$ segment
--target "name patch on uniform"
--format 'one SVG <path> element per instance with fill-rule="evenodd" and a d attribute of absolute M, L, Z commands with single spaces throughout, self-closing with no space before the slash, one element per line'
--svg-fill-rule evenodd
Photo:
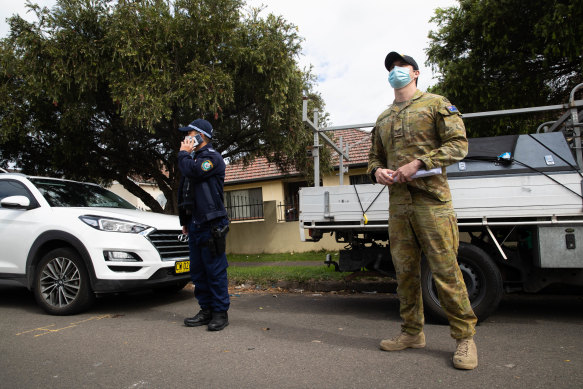
<path fill-rule="evenodd" d="M 457 108 L 455 107 L 457 106 L 451 105 L 449 106 L 447 106 L 446 109 L 451 113 L 457 113 L 459 112 Z"/>
<path fill-rule="evenodd" d="M 211 161 L 209 160 L 205 160 L 201 165 L 201 169 L 206 172 L 207 171 L 211 170 L 213 167 L 213 165 Z"/>

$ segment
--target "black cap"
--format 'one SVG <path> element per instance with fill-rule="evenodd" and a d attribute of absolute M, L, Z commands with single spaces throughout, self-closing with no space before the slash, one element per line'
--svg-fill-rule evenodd
<path fill-rule="evenodd" d="M 398 60 L 398 59 L 402 60 L 412 66 L 414 70 L 419 70 L 419 68 L 415 60 L 411 57 L 407 55 L 405 55 L 399 54 L 395 52 L 391 52 L 386 56 L 385 61 L 385 66 L 387 70 L 390 70 L 390 68 L 394 61 Z"/>
<path fill-rule="evenodd" d="M 205 135 L 210 139 L 212 139 L 213 133 L 213 129 L 211 124 L 207 121 L 203 119 L 196 119 L 188 125 L 184 127 L 181 127 L 177 130 L 185 132 L 189 132 L 194 130 L 199 132 Z"/>

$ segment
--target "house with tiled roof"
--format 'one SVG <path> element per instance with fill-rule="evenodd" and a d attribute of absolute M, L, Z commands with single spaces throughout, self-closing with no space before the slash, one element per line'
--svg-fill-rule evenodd
<path fill-rule="evenodd" d="M 246 165 L 241 162 L 227 165 L 225 179 L 225 198 L 227 207 L 233 208 L 232 220 L 258 218 L 257 214 L 245 214 L 238 212 L 236 207 L 245 204 L 266 201 L 277 201 L 279 205 L 297 206 L 297 193 L 300 187 L 308 185 L 307 180 L 295 169 L 283 173 L 276 165 L 268 162 L 266 158 L 260 157 Z M 333 135 L 337 144 L 342 140 L 343 148 L 348 147 L 350 161 L 343 160 L 343 166 L 344 174 L 342 183 L 353 184 L 367 182 L 366 171 L 370 146 L 370 132 L 358 129 L 336 130 Z M 339 171 L 340 167 L 339 156 L 335 151 L 332 156 L 335 175 L 322 177 L 322 186 L 336 185 L 340 183 Z"/>
<path fill-rule="evenodd" d="M 286 172 L 279 170 L 275 164 L 270 163 L 264 158 L 257 158 L 246 166 L 242 162 L 227 164 L 224 184 L 225 203 L 231 222 L 230 231 L 227 237 L 227 253 L 245 254 L 312 251 L 321 249 L 334 250 L 342 248 L 343 244 L 336 243 L 332 237 L 326 236 L 317 243 L 301 242 L 299 234 L 298 207 L 300 188 L 308 186 L 308 180 L 298 171 L 293 169 Z M 346 185 L 370 182 L 366 172 L 370 142 L 370 132 L 357 129 L 329 131 L 327 135 L 338 145 L 342 139 L 343 149 L 348 146 L 349 161 L 344 160 L 342 164 L 342 183 Z M 332 152 L 333 174 L 321 177 L 321 185 L 326 186 L 340 185 L 340 162 L 337 152 Z M 142 209 L 146 209 L 144 203 L 115 182 L 110 189 Z M 166 200 L 154 183 L 139 182 L 140 186 L 162 203 Z"/>
<path fill-rule="evenodd" d="M 228 252 L 240 253 L 283 252 L 328 249 L 336 249 L 340 247 L 332 238 L 323 240 L 317 244 L 301 242 L 299 236 L 298 208 L 299 188 L 308 186 L 307 179 L 295 170 L 283 172 L 264 158 L 258 158 L 246 165 L 241 162 L 227 165 L 225 180 L 225 202 L 231 221 L 231 230 L 228 240 Z M 345 129 L 327 133 L 339 146 L 341 140 L 344 151 L 348 145 L 349 161 L 343 160 L 342 184 L 347 185 L 371 182 L 366 172 L 370 144 L 370 132 L 358 129 Z M 321 185 L 325 186 L 340 185 L 340 159 L 335 151 L 332 157 L 333 174 L 321 177 Z"/>

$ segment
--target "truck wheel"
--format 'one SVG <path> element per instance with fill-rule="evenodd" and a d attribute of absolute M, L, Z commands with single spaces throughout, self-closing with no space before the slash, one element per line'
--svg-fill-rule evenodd
<path fill-rule="evenodd" d="M 95 297 L 90 287 L 89 277 L 83 261 L 76 252 L 68 248 L 59 248 L 46 253 L 36 267 L 34 278 L 33 292 L 38 305 L 47 312 L 54 315 L 68 315 L 77 313 L 86 309 L 92 304 Z"/>
<path fill-rule="evenodd" d="M 462 242 L 460 242 L 458 253 L 458 263 L 465 282 L 472 308 L 480 321 L 485 319 L 494 312 L 497 308 L 503 295 L 503 282 L 499 269 L 489 255 L 477 246 Z M 441 307 L 438 297 L 437 291 L 432 277 L 432 273 L 426 260 L 424 259 L 422 264 L 421 273 L 421 281 L 423 302 L 425 311 L 431 318 L 440 323 L 448 323 L 447 317 Z"/>

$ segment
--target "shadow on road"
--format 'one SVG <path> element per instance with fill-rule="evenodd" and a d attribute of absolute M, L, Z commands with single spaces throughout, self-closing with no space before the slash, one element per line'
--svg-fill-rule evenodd
<path fill-rule="evenodd" d="M 36 304 L 33 294 L 24 286 L 16 281 L 0 280 L 0 308 L 19 308 L 26 312 L 35 313 L 42 313 L 42 311 Z"/>
<path fill-rule="evenodd" d="M 583 322 L 583 294 L 554 294 L 512 294 L 505 296 L 497 310 L 487 321 L 498 321 L 502 320 L 515 323 L 526 322 L 533 320 L 541 320 L 563 322 Z"/>
<path fill-rule="evenodd" d="M 167 292 L 148 290 L 101 295 L 96 298 L 94 305 L 90 308 L 89 312 L 96 313 L 104 312 L 111 313 L 117 313 L 121 312 L 128 313 L 141 311 L 194 298 L 192 291 L 187 288 L 180 291 L 171 293 Z M 0 309 L 5 308 L 19 308 L 26 312 L 35 313 L 44 313 L 36 304 L 33 294 L 25 286 L 13 281 L 0 280 Z"/>
<path fill-rule="evenodd" d="M 304 315 L 336 316 L 366 318 L 372 320 L 389 320 L 399 321 L 399 303 L 395 294 L 379 293 L 375 294 L 359 293 L 331 298 L 339 295 L 323 293 L 293 293 L 285 295 L 299 301 L 295 304 L 281 303 L 281 293 L 277 294 L 262 292 L 258 292 L 266 296 L 262 299 L 266 309 L 274 309 L 283 314 L 291 314 L 297 317 Z M 483 322 L 507 322 L 516 323 L 540 320 L 563 322 L 581 322 L 583 318 L 583 294 L 579 291 L 572 291 L 568 293 L 524 294 L 509 294 L 504 297 L 497 311 Z M 188 286 L 179 292 L 170 293 L 148 290 L 115 294 L 100 295 L 89 312 L 96 313 L 101 312 L 127 314 L 193 300 L 188 309 L 194 311 L 197 307 L 193 295 L 192 286 Z M 0 280 L 0 308 L 20 309 L 25 312 L 42 313 L 41 309 L 37 306 L 32 293 L 19 283 L 12 281 Z M 232 308 L 255 313 L 257 300 L 245 298 L 247 293 L 234 292 L 231 298 Z"/>

